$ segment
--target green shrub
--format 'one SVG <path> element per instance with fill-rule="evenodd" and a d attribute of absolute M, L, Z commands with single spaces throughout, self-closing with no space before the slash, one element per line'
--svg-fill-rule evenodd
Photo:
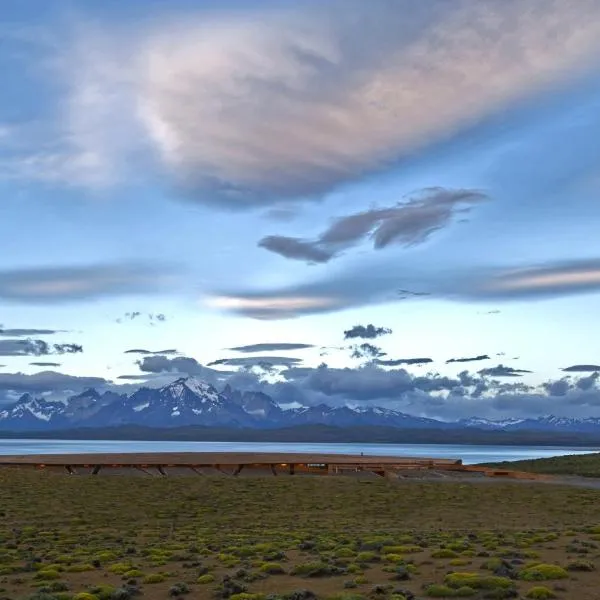
<path fill-rule="evenodd" d="M 259 570 L 264 573 L 273 574 L 281 574 L 285 573 L 284 568 L 278 563 L 272 563 L 264 563 L 260 566 Z"/>
<path fill-rule="evenodd" d="M 169 596 L 174 597 L 178 597 L 189 593 L 190 591 L 189 587 L 185 582 L 181 582 L 173 585 L 169 590 Z"/>
<path fill-rule="evenodd" d="M 88 563 L 80 563 L 78 564 L 74 564 L 66 566 L 65 569 L 66 572 L 79 573 L 84 572 L 91 571 L 95 570 L 94 566 Z"/>
<path fill-rule="evenodd" d="M 370 551 L 364 551 L 358 553 L 355 560 L 360 563 L 378 562 L 380 558 L 378 554 L 374 552 Z"/>
<path fill-rule="evenodd" d="M 455 590 L 446 585 L 437 584 L 433 584 L 426 587 L 425 592 L 428 597 L 437 598 L 451 598 L 455 596 Z"/>
<path fill-rule="evenodd" d="M 99 600 L 97 596 L 91 593 L 87 592 L 82 592 L 78 593 L 73 596 L 73 600 Z"/>
<path fill-rule="evenodd" d="M 330 565 L 326 563 L 317 561 L 315 562 L 303 563 L 295 566 L 291 572 L 292 575 L 297 575 L 309 577 L 318 577 L 344 573 L 346 571 L 337 567 Z"/>
<path fill-rule="evenodd" d="M 112 573 L 117 574 L 123 574 L 130 570 L 134 568 L 130 563 L 115 563 L 108 566 L 107 570 Z"/>
<path fill-rule="evenodd" d="M 567 567 L 567 571 L 580 571 L 589 572 L 595 570 L 595 565 L 591 562 L 587 560 L 578 559 L 570 563 Z"/>
<path fill-rule="evenodd" d="M 100 600 L 112 600 L 113 596 L 115 592 L 115 588 L 110 585 L 98 585 L 90 588 L 89 592 Z"/>
<path fill-rule="evenodd" d="M 43 580 L 56 580 L 60 578 L 60 574 L 56 569 L 45 568 L 47 569 L 42 569 L 37 572 L 34 579 Z"/>
<path fill-rule="evenodd" d="M 197 582 L 199 584 L 208 584 L 214 582 L 215 580 L 214 576 L 211 574 L 205 574 L 198 577 Z"/>
<path fill-rule="evenodd" d="M 491 589 L 500 588 L 504 589 L 513 587 L 513 583 L 509 578 L 496 576 L 481 575 L 477 573 L 465 572 L 453 572 L 445 576 L 444 583 L 449 586 L 456 589 L 465 586 L 471 587 L 475 589 Z"/>
<path fill-rule="evenodd" d="M 564 579 L 569 577 L 568 572 L 560 566 L 548 564 L 539 564 L 526 568 L 519 573 L 519 578 L 525 581 L 542 581 L 549 580 Z"/>
<path fill-rule="evenodd" d="M 503 563 L 501 558 L 494 557 L 487 560 L 481 565 L 481 568 L 485 570 L 493 571 L 502 566 Z"/>
<path fill-rule="evenodd" d="M 368 578 L 364 575 L 358 575 L 354 580 L 354 582 L 358 585 L 363 585 L 369 583 L 369 582 Z"/>
<path fill-rule="evenodd" d="M 463 586 L 455 590 L 454 595 L 456 597 L 468 597 L 476 595 L 478 592 L 477 590 L 469 586 Z"/>
<path fill-rule="evenodd" d="M 443 559 L 451 559 L 460 557 L 456 552 L 450 549 L 445 548 L 439 549 L 431 553 L 432 558 Z"/>
<path fill-rule="evenodd" d="M 234 594 L 230 596 L 230 600 L 262 600 L 266 597 L 262 594 L 254 593 L 250 593 L 242 592 L 244 593 Z"/>
<path fill-rule="evenodd" d="M 165 575 L 160 573 L 152 573 L 143 578 L 143 583 L 146 584 L 152 584 L 161 583 L 165 581 L 166 579 Z"/>
<path fill-rule="evenodd" d="M 399 554 L 395 554 L 391 553 L 392 554 L 387 554 L 383 557 L 386 562 L 398 563 L 404 561 L 404 557 L 403 556 Z"/>
<path fill-rule="evenodd" d="M 122 574 L 125 579 L 127 579 L 141 577 L 143 577 L 144 573 L 139 569 L 134 569 L 129 570 Z"/>
<path fill-rule="evenodd" d="M 526 594 L 526 598 L 536 600 L 545 600 L 554 598 L 555 594 L 549 588 L 542 586 L 537 586 L 530 589 Z"/>

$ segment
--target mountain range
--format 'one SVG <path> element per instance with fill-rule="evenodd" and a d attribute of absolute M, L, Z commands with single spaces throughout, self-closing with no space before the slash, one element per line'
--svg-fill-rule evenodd
<path fill-rule="evenodd" d="M 205 427 L 242 429 L 276 429 L 312 425 L 324 425 L 338 427 L 390 427 L 405 430 L 464 430 L 520 432 L 525 431 L 572 433 L 600 433 L 600 418 L 562 418 L 551 416 L 536 418 L 493 421 L 480 418 L 473 418 L 450 422 L 408 415 L 401 412 L 375 406 L 366 408 L 332 407 L 324 404 L 283 410 L 270 396 L 261 392 L 232 390 L 228 385 L 220 392 L 211 385 L 194 377 L 178 379 L 161 388 L 142 387 L 130 395 L 122 395 L 111 392 L 100 393 L 92 388 L 61 401 L 49 401 L 26 394 L 14 403 L 0 408 L 0 431 L 51 431 L 81 428 L 100 428 L 132 425 L 153 428 L 173 428 L 197 425 Z"/>

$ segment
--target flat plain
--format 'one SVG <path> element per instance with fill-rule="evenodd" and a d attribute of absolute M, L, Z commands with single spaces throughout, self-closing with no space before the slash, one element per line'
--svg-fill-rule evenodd
<path fill-rule="evenodd" d="M 406 600 L 437 597 L 598 599 L 600 554 L 600 491 L 544 484 L 496 482 L 492 485 L 476 485 L 459 481 L 443 483 L 346 477 L 233 477 L 227 476 L 149 477 L 124 474 L 114 477 L 70 476 L 65 473 L 5 467 L 0 470 L 0 598 L 46 600 L 118 600 L 179 597 L 242 600 L 329 600 Z"/>

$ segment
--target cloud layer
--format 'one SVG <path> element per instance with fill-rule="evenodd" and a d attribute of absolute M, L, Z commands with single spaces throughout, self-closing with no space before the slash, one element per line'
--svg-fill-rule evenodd
<path fill-rule="evenodd" d="M 501 110 L 577 73 L 594 59 L 600 44 L 600 8 L 594 0 L 503 0 L 413 2 L 409 0 L 335 0 L 327 3 L 312 1 L 268 8 L 239 6 L 237 11 L 190 14 L 160 21 L 160 28 L 142 24 L 122 32 L 83 27 L 79 38 L 52 63 L 59 63 L 68 95 L 59 102 L 64 122 L 34 136 L 29 152 L 18 144 L 16 160 L 0 162 L 1 173 L 93 186 L 107 184 L 122 175 L 141 147 L 158 156 L 165 175 L 187 195 L 200 201 L 243 208 L 320 195 L 370 173 L 379 172 L 428 145 L 443 140 Z"/>
<path fill-rule="evenodd" d="M 43 356 L 55 354 L 72 354 L 84 352 L 81 345 L 69 343 L 55 344 L 49 344 L 43 340 L 37 339 L 0 339 L 0 356 Z"/>
<path fill-rule="evenodd" d="M 219 292 L 207 298 L 207 303 L 212 306 L 258 319 L 285 319 L 307 314 L 332 312 L 350 308 L 409 299 L 404 289 L 399 289 L 400 284 L 424 291 L 410 295 L 410 299 L 428 298 L 442 298 L 450 300 L 479 302 L 490 301 L 512 301 L 551 298 L 600 290 L 600 259 L 585 259 L 515 267 L 494 267 L 447 269 L 442 272 L 419 272 L 408 263 L 399 276 L 397 259 L 393 265 L 385 262 L 355 267 L 311 281 L 291 285 L 284 288 L 246 291 L 238 290 Z"/>
<path fill-rule="evenodd" d="M 373 246 L 376 250 L 384 248 L 391 244 L 411 246 L 425 242 L 434 232 L 450 224 L 455 214 L 468 212 L 473 204 L 483 201 L 487 197 L 482 192 L 475 190 L 452 190 L 437 187 L 424 189 L 419 194 L 413 194 L 408 201 L 389 208 L 372 209 L 339 218 L 315 240 L 311 241 L 297 238 L 273 235 L 263 238 L 258 245 L 286 258 L 300 260 L 310 263 L 326 263 L 341 252 L 368 237 L 372 240 Z"/>
<path fill-rule="evenodd" d="M 173 271 L 142 264 L 98 264 L 84 266 L 36 268 L 0 271 L 0 300 L 33 303 L 65 302 L 111 296 L 155 293 L 174 281 Z"/>

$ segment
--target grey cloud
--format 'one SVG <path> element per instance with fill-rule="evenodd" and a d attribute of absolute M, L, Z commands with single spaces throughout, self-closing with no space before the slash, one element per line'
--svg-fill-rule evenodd
<path fill-rule="evenodd" d="M 322 194 L 366 174 L 389 168 L 406 156 L 469 127 L 515 101 L 525 99 L 562 76 L 577 71 L 596 55 L 600 10 L 594 1 L 541 3 L 537 1 L 499 2 L 493 0 L 442 2 L 369 0 L 368 1 L 290 3 L 291 9 L 266 10 L 232 17 L 229 11 L 206 18 L 185 18 L 145 34 L 140 44 L 110 38 L 99 52 L 78 52 L 92 64 L 84 63 L 86 75 L 102 101 L 80 107 L 76 122 L 100 124 L 120 140 L 116 127 L 105 115 L 114 115 L 115 93 L 125 74 L 133 88 L 125 95 L 143 99 L 138 112 L 139 124 L 169 173 L 185 193 L 204 202 L 216 202 L 242 208 Z M 113 165 L 122 159 L 110 144 L 103 161 Z M 75 95 L 83 84 L 75 78 L 72 84 Z M 111 65 L 120 64 L 113 81 Z"/>
<path fill-rule="evenodd" d="M 576 382 L 576 387 L 584 391 L 593 388 L 600 377 L 600 372 L 595 372 L 590 375 L 586 377 L 579 378 Z"/>
<path fill-rule="evenodd" d="M 324 263 L 332 259 L 339 251 L 355 245 L 367 236 L 372 239 L 374 249 L 382 249 L 393 243 L 405 246 L 411 246 L 425 242 L 435 231 L 450 224 L 455 214 L 469 211 L 472 204 L 485 200 L 488 196 L 477 190 L 453 190 L 436 187 L 423 189 L 406 202 L 389 208 L 372 209 L 338 219 L 314 241 L 284 236 L 268 236 L 259 241 L 259 246 L 288 258 L 302 260 L 312 263 Z"/>
<path fill-rule="evenodd" d="M 163 355 L 171 355 L 179 353 L 176 349 L 168 349 L 164 350 L 152 351 L 145 349 L 139 349 L 135 348 L 133 349 L 129 349 L 123 352 L 126 354 L 156 355 L 158 354 Z"/>
<path fill-rule="evenodd" d="M 175 281 L 172 267 L 159 268 L 154 266 L 129 263 L 131 264 L 100 264 L 84 266 L 36 268 L 0 271 L 0 300 L 29 303 L 58 303 L 112 296 L 156 293 Z"/>
<path fill-rule="evenodd" d="M 415 358 L 392 359 L 388 360 L 376 359 L 374 363 L 381 366 L 399 366 L 404 364 L 409 365 L 417 365 L 426 364 L 434 361 L 430 358 L 420 358 Z"/>
<path fill-rule="evenodd" d="M 454 363 L 461 363 L 478 361 L 491 359 L 488 355 L 477 355 L 479 356 L 472 357 L 452 358 L 447 360 L 445 364 Z"/>
<path fill-rule="evenodd" d="M 587 259 L 585 260 L 575 260 L 524 267 L 484 270 L 459 276 L 454 283 L 448 280 L 444 282 L 441 291 L 451 297 L 480 300 L 499 300 L 549 298 L 573 294 L 596 291 L 600 289 L 600 259 Z"/>
<path fill-rule="evenodd" d="M 351 347 L 352 351 L 351 358 L 375 358 L 387 355 L 381 349 L 381 348 L 369 343 L 364 343 L 359 345 L 355 345 Z"/>
<path fill-rule="evenodd" d="M 166 356 L 159 355 L 155 356 L 147 356 L 136 362 L 142 372 L 155 373 L 173 372 L 186 374 L 192 376 L 197 376 L 204 377 L 210 374 L 213 370 L 205 367 L 192 358 L 186 357 L 181 357 L 169 358 Z"/>
<path fill-rule="evenodd" d="M 66 354 L 79 353 L 83 351 L 82 346 L 77 344 L 49 344 L 43 340 L 33 339 L 7 339 L 5 340 L 0 340 L 0 356 L 42 356 L 54 354 Z"/>
<path fill-rule="evenodd" d="M 140 381 L 145 382 L 154 379 L 162 378 L 164 376 L 159 373 L 142 373 L 138 374 L 128 374 L 120 375 L 116 378 L 119 380 L 134 381 Z"/>
<path fill-rule="evenodd" d="M 30 362 L 29 364 L 33 366 L 48 367 L 57 367 L 61 366 L 61 363 L 51 362 Z"/>
<path fill-rule="evenodd" d="M 227 350 L 245 353 L 263 352 L 276 351 L 288 351 L 312 348 L 315 346 L 311 344 L 301 343 L 259 343 L 229 348 Z"/>
<path fill-rule="evenodd" d="M 563 372 L 600 372 L 600 365 L 595 365 L 591 364 L 585 365 L 575 365 L 567 367 L 562 369 Z"/>
<path fill-rule="evenodd" d="M 272 366 L 276 366 L 280 365 L 288 367 L 302 363 L 302 359 L 292 357 L 278 356 L 257 356 L 255 357 L 239 357 L 218 359 L 208 363 L 208 366 L 220 365 L 239 366 L 261 366 L 265 365 Z"/>
<path fill-rule="evenodd" d="M 568 379 L 564 378 L 563 379 L 557 380 L 550 382 L 544 383 L 542 387 L 547 391 L 549 395 L 554 396 L 565 396 L 571 388 L 571 384 Z"/>
<path fill-rule="evenodd" d="M 79 353 L 83 352 L 83 348 L 81 345 L 69 343 L 65 343 L 61 344 L 54 344 L 53 346 L 55 354 L 70 354 Z"/>
<path fill-rule="evenodd" d="M 143 313 L 139 311 L 134 311 L 130 312 L 126 312 L 122 317 L 120 317 L 114 320 L 118 323 L 122 323 L 125 321 L 133 321 L 140 318 L 144 318 L 149 321 L 150 325 L 154 325 L 157 323 L 165 322 L 168 318 L 162 313 L 156 313 L 158 314 L 150 313 Z"/>
<path fill-rule="evenodd" d="M 8 390 L 20 392 L 35 392 L 35 393 L 51 391 L 80 391 L 89 387 L 103 386 L 109 383 L 105 379 L 97 377 L 90 377 L 74 376 L 52 371 L 45 371 L 29 375 L 18 373 L 6 373 L 0 374 L 0 390 Z"/>
<path fill-rule="evenodd" d="M 354 325 L 351 329 L 344 331 L 344 339 L 351 339 L 355 338 L 368 339 L 373 339 L 385 335 L 391 334 L 392 332 L 391 328 L 381 327 L 377 327 L 372 324 L 365 325 L 367 326 L 359 325 Z"/>
<path fill-rule="evenodd" d="M 287 258 L 301 260 L 311 263 L 327 263 L 334 255 L 335 252 L 320 248 L 318 244 L 305 240 L 290 237 L 274 235 L 270 235 L 265 237 L 259 241 L 258 246 Z"/>
<path fill-rule="evenodd" d="M 36 335 L 50 335 L 65 332 L 61 330 L 41 329 L 14 328 L 8 329 L 2 329 L 0 326 L 0 336 L 5 337 L 26 337 Z"/>
<path fill-rule="evenodd" d="M 512 267 L 446 270 L 442 272 L 420 272 L 409 264 L 399 266 L 397 260 L 366 264 L 313 280 L 281 288 L 257 291 L 230 290 L 217 292 L 209 301 L 211 305 L 257 319 L 286 319 L 304 315 L 334 312 L 346 309 L 402 300 L 398 290 L 399 282 L 440 298 L 458 302 L 503 301 L 535 300 L 600 290 L 600 260 L 587 260 L 566 262 L 517 269 Z M 397 275 L 401 267 L 402 276 Z"/>
<path fill-rule="evenodd" d="M 532 371 L 521 369 L 517 369 L 510 367 L 502 365 L 497 365 L 496 367 L 492 367 L 484 369 L 478 371 L 479 374 L 484 376 L 503 377 L 519 377 L 527 373 L 532 373 Z"/>
<path fill-rule="evenodd" d="M 310 390 L 319 392 L 328 397 L 338 396 L 348 400 L 358 400 L 365 401 L 384 398 L 397 398 L 400 394 L 415 390 L 430 392 L 449 390 L 461 384 L 458 380 L 436 375 L 424 377 L 414 377 L 403 369 L 395 370 L 384 370 L 371 365 L 356 369 L 336 369 L 323 366 L 313 370 L 303 382 L 303 386 Z"/>
<path fill-rule="evenodd" d="M 25 340 L 19 339 L 8 339 L 4 340 L 0 340 L 0 356 L 41 356 L 51 354 L 51 346 L 46 342 L 42 340 L 33 340 L 29 339 Z"/>

